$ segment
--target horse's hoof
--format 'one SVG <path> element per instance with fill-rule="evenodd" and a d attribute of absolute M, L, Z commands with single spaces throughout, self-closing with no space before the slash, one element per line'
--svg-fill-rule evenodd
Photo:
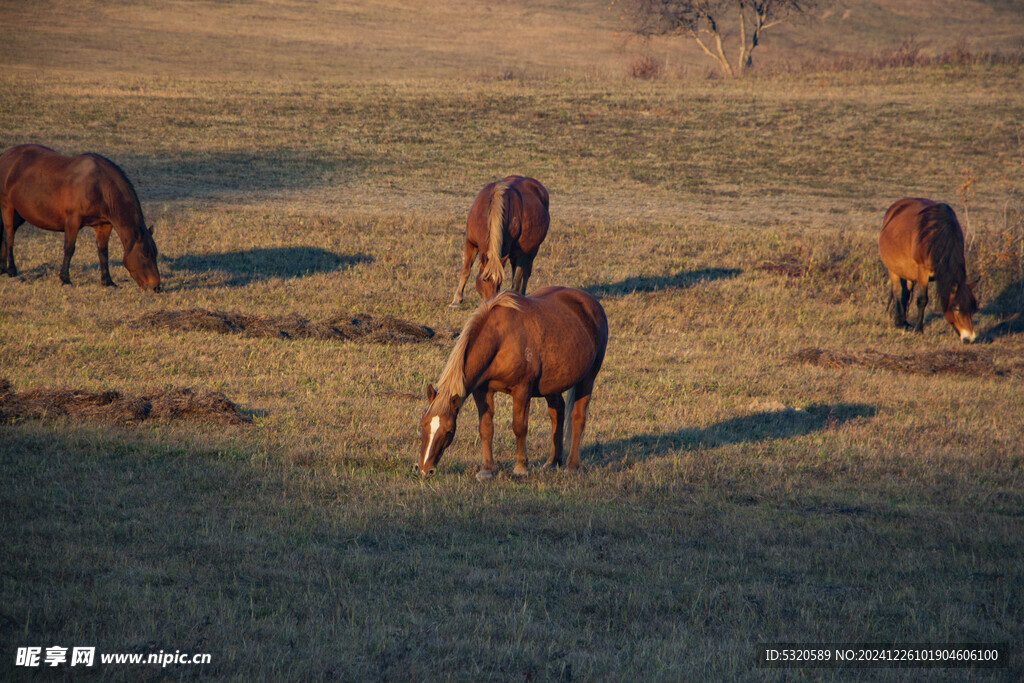
<path fill-rule="evenodd" d="M 527 468 L 525 467 L 516 466 L 513 471 L 513 476 L 519 478 L 523 478 L 527 477 L 529 473 Z"/>
<path fill-rule="evenodd" d="M 119 286 L 116 283 L 111 280 L 112 281 L 101 281 L 101 285 L 105 287 L 111 287 L 115 288 Z"/>
<path fill-rule="evenodd" d="M 453 301 L 447 306 L 450 308 L 457 309 L 461 307 L 461 302 Z"/>
<path fill-rule="evenodd" d="M 476 475 L 476 479 L 479 481 L 485 481 L 493 479 L 495 476 L 494 470 L 485 470 L 481 469 Z"/>

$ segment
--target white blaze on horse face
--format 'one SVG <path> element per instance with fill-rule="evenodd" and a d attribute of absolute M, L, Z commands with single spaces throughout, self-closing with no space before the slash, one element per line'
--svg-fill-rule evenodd
<path fill-rule="evenodd" d="M 430 426 L 431 433 L 423 457 L 423 464 L 425 464 L 430 454 L 432 444 L 440 425 L 440 420 L 439 416 L 435 416 L 431 419 Z"/>

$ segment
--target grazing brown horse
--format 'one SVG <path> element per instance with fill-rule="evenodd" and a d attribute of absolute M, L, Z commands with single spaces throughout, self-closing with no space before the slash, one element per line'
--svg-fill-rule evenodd
<path fill-rule="evenodd" d="M 83 226 L 91 226 L 95 230 L 102 285 L 115 286 L 110 276 L 108 264 L 108 242 L 112 228 L 116 231 L 123 245 L 125 267 L 141 288 L 160 292 L 160 278 L 157 266 L 157 250 L 150 228 L 146 226 L 140 204 L 132 184 L 114 163 L 96 153 L 67 157 L 41 145 L 17 145 L 0 155 L 0 217 L 3 229 L 0 235 L 0 273 L 6 272 L 11 277 L 17 275 L 13 250 L 14 233 L 25 220 L 40 228 L 64 233 L 64 253 L 59 279 L 70 285 L 69 266 L 79 231 Z"/>
<path fill-rule="evenodd" d="M 914 328 L 918 333 L 922 331 L 930 281 L 935 279 L 944 317 L 959 335 L 962 342 L 973 342 L 976 338 L 971 315 L 979 308 L 972 290 L 977 282 L 967 284 L 963 232 L 951 207 L 928 199 L 905 198 L 894 203 L 886 212 L 879 240 L 880 255 L 890 277 L 890 306 L 895 299 L 894 323 L 901 329 L 907 325 L 906 314 L 912 291 L 917 288 L 917 320 Z"/>
<path fill-rule="evenodd" d="M 504 262 L 511 260 L 513 272 L 513 290 L 520 294 L 525 294 L 534 259 L 549 229 L 549 199 L 547 191 L 536 179 L 513 175 L 487 185 L 479 193 L 471 206 L 467 223 L 463 266 L 451 305 L 456 308 L 463 301 L 464 291 L 476 253 L 480 252 L 480 265 L 475 286 L 483 299 L 489 298 L 500 290 L 504 275 Z"/>
<path fill-rule="evenodd" d="M 571 469 L 579 468 L 579 448 L 594 381 L 602 365 L 608 338 L 607 317 L 598 301 L 581 290 L 547 286 L 528 298 L 507 290 L 485 301 L 466 323 L 440 377 L 437 389 L 427 386 L 428 407 L 421 419 L 421 442 L 418 466 L 422 475 L 431 474 L 455 435 L 457 414 L 466 396 L 472 394 L 479 413 L 479 428 L 482 445 L 482 466 L 477 479 L 491 479 L 496 471 L 492 455 L 494 392 L 510 393 L 513 401 L 513 429 L 517 445 L 514 475 L 527 475 L 526 438 L 530 399 L 542 396 L 546 399 L 552 424 L 551 449 L 545 467 L 561 466 L 566 402 L 571 419 L 571 442 L 567 465 Z M 561 396 L 569 389 L 568 402 Z"/>

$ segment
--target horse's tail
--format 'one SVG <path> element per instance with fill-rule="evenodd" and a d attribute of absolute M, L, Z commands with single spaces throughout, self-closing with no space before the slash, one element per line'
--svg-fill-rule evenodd
<path fill-rule="evenodd" d="M 507 220 L 507 201 L 506 197 L 509 186 L 503 182 L 496 182 L 492 191 L 488 213 L 488 232 L 487 261 L 482 278 L 490 280 L 495 284 L 496 288 L 500 290 L 503 279 L 504 269 L 502 261 L 503 244 Z"/>

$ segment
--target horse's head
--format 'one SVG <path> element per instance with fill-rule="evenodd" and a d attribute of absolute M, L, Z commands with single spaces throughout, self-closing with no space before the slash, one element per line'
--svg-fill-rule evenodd
<path fill-rule="evenodd" d="M 143 290 L 151 289 L 155 292 L 161 292 L 160 276 L 157 265 L 157 248 L 150 229 L 144 226 L 140 226 L 138 235 L 124 255 L 124 265 L 132 277 Z"/>
<path fill-rule="evenodd" d="M 977 283 L 976 281 L 960 285 L 954 284 L 950 292 L 949 299 L 945 308 L 944 317 L 960 336 L 961 342 L 970 343 L 976 339 L 976 333 L 973 327 L 972 316 L 978 309 L 978 304 L 973 291 Z"/>
<path fill-rule="evenodd" d="M 477 292 L 480 294 L 482 300 L 486 300 L 494 296 L 498 292 L 499 285 L 490 278 L 478 276 L 475 283 Z"/>
<path fill-rule="evenodd" d="M 450 444 L 454 437 L 458 412 L 461 405 L 461 397 L 454 396 L 442 406 L 435 406 L 436 391 L 431 384 L 427 386 L 427 396 L 429 404 L 421 419 L 421 441 L 418 465 L 421 476 L 432 474 L 444 451 Z"/>

